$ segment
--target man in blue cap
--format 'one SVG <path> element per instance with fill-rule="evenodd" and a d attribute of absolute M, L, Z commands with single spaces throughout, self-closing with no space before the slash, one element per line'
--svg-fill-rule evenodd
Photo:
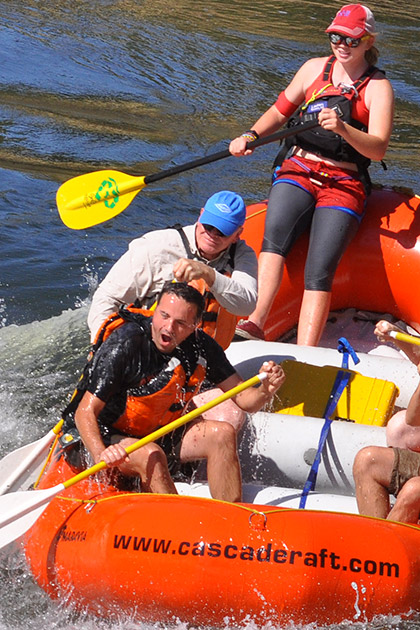
<path fill-rule="evenodd" d="M 88 322 L 93 343 L 104 321 L 121 306 L 134 303 L 141 308 L 153 309 L 158 295 L 166 281 L 188 282 L 206 294 L 206 304 L 201 326 L 225 349 L 232 340 L 238 319 L 249 315 L 255 307 L 257 298 L 257 259 L 254 250 L 240 238 L 246 216 L 245 204 L 240 195 L 230 191 L 220 191 L 210 197 L 201 211 L 198 221 L 194 224 L 149 232 L 131 242 L 127 251 L 114 265 L 94 293 L 88 317 Z M 227 401 L 206 414 L 206 419 L 228 420 L 238 431 L 245 419 L 245 413 L 232 401 Z M 194 397 L 198 407 L 221 393 L 217 390 L 208 390 Z"/>
<path fill-rule="evenodd" d="M 101 325 L 110 314 L 118 310 L 121 305 L 134 303 L 143 308 L 153 308 L 156 298 L 166 281 L 171 280 L 191 283 L 207 296 L 207 305 L 203 320 L 203 329 L 216 339 L 225 350 L 233 337 L 238 318 L 248 316 L 255 307 L 257 296 L 257 261 L 255 253 L 240 237 L 246 216 L 245 204 L 240 195 L 230 191 L 221 191 L 212 195 L 205 204 L 197 223 L 183 227 L 177 227 L 150 232 L 132 241 L 126 253 L 115 263 L 94 294 L 88 317 L 88 322 L 93 342 Z"/>

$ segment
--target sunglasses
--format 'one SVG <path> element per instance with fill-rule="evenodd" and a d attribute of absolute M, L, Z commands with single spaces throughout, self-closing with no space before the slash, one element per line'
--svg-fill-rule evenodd
<path fill-rule="evenodd" d="M 342 35 L 338 33 L 331 32 L 328 33 L 329 41 L 334 45 L 338 45 L 342 43 L 351 48 L 355 48 L 359 46 L 362 41 L 368 39 L 369 35 L 365 35 L 360 38 L 353 38 L 348 36 Z"/>
<path fill-rule="evenodd" d="M 206 232 L 207 232 L 214 235 L 214 236 L 226 238 L 226 236 L 225 234 L 215 227 L 208 224 L 204 224 L 204 222 L 202 225 Z"/>

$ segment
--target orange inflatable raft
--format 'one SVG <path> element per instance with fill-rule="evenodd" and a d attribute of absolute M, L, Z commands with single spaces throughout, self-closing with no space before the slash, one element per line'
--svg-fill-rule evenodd
<path fill-rule="evenodd" d="M 320 488 L 308 497 L 307 509 L 296 509 L 296 501 L 306 477 L 323 422 L 322 418 L 302 418 L 266 413 L 252 416 L 247 428 L 253 449 L 241 457 L 245 477 L 254 478 L 254 485 L 244 493 L 246 503 L 230 504 L 195 495 L 192 486 L 182 490 L 183 495 L 167 496 L 124 492 L 104 483 L 104 476 L 84 480 L 52 500 L 43 514 L 25 536 L 24 545 L 29 567 L 40 586 L 54 599 L 67 595 L 76 606 L 106 617 L 124 614 L 136 619 L 166 623 L 180 621 L 216 627 L 228 624 L 340 623 L 345 620 L 364 622 L 382 614 L 408 615 L 420 609 L 420 528 L 357 515 L 351 476 L 352 457 L 359 447 L 372 443 L 385 444 L 384 427 L 333 421 L 329 442 L 330 456 L 323 457 L 318 477 Z M 341 263 L 334 286 L 333 308 L 354 307 L 394 314 L 419 329 L 420 308 L 418 287 L 420 270 L 416 211 L 420 200 L 384 189 L 373 193 L 365 222 Z M 267 330 L 271 339 L 296 324 L 301 296 L 305 240 L 300 240 L 288 261 L 284 283 L 272 312 Z M 304 360 L 304 348 L 271 342 L 245 342 L 231 346 L 250 348 L 252 357 L 272 356 L 294 359 L 294 347 Z M 60 457 L 54 456 L 41 480 L 40 488 L 52 487 L 77 473 Z M 250 207 L 245 233 L 247 240 L 258 249 L 263 235 L 264 203 Z M 367 356 L 360 362 L 382 379 L 387 361 L 391 368 L 389 374 L 403 374 L 402 365 L 416 368 L 405 359 Z M 273 484 L 273 477 L 289 487 L 287 500 Z M 311 348 L 311 357 L 323 352 L 327 354 L 335 351 Z M 402 389 L 410 379 L 406 375 L 397 386 Z"/>
<path fill-rule="evenodd" d="M 420 532 L 418 528 L 348 514 L 247 504 L 230 504 L 203 498 L 183 496 L 165 496 L 118 492 L 115 488 L 100 486 L 96 481 L 84 481 L 53 501 L 26 537 L 25 548 L 30 567 L 39 584 L 54 598 L 69 596 L 76 606 L 102 616 L 126 614 L 139 619 L 167 623 L 179 620 L 202 625 L 225 626 L 226 622 L 239 624 L 248 622 L 282 624 L 286 622 L 331 624 L 345 620 L 364 621 L 382 613 L 405 614 L 417 608 L 420 600 Z M 54 464 L 42 485 L 52 486 L 75 473 L 63 461 Z"/>
<path fill-rule="evenodd" d="M 393 189 L 374 190 L 370 196 L 365 215 L 358 233 L 344 254 L 336 273 L 333 285 L 331 311 L 350 307 L 382 313 L 389 313 L 404 321 L 420 332 L 420 292 L 411 290 L 420 285 L 420 246 L 419 242 L 420 226 L 420 197 L 411 193 L 406 194 Z M 287 260 L 282 284 L 265 327 L 266 340 L 275 340 L 297 323 L 304 288 L 303 275 L 308 239 L 306 234 L 296 244 Z M 250 246 L 259 254 L 262 241 L 266 203 L 262 203 L 249 206 L 243 236 Z"/>

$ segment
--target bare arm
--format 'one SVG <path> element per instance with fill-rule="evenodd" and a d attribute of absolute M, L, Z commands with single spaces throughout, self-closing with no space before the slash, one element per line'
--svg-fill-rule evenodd
<path fill-rule="evenodd" d="M 411 398 L 406 411 L 405 417 L 405 421 L 407 425 L 411 426 L 416 427 L 420 426 L 420 383 L 416 389 Z"/>
<path fill-rule="evenodd" d="M 114 466 L 122 463 L 127 460 L 127 454 L 121 445 L 117 444 L 112 445 L 106 448 L 101 436 L 98 423 L 98 417 L 105 404 L 102 400 L 89 392 L 86 391 L 75 413 L 75 419 L 76 425 L 85 446 L 92 456 L 95 463 L 103 461 L 109 466 Z"/>
<path fill-rule="evenodd" d="M 328 108 L 324 108 L 319 115 L 319 123 L 324 128 L 338 134 L 360 153 L 368 158 L 379 161 L 384 157 L 389 141 L 392 129 L 394 106 L 394 99 L 392 87 L 387 79 L 372 79 L 366 90 L 366 104 L 369 110 L 369 118 L 368 131 L 366 132 L 357 129 L 339 118 L 336 112 Z"/>
<path fill-rule="evenodd" d="M 326 61 L 321 58 L 316 58 L 308 60 L 305 64 L 303 64 L 284 91 L 285 95 L 290 102 L 296 104 L 296 108 L 304 101 L 306 88 L 309 86 L 315 76 L 319 73 L 322 66 Z M 258 133 L 260 137 L 266 136 L 276 131 L 288 120 L 287 116 L 283 115 L 274 104 L 252 125 L 252 129 Z M 250 139 L 240 136 L 231 141 L 229 149 L 233 156 L 249 155 L 253 151 L 245 148 Z"/>
<path fill-rule="evenodd" d="M 274 132 L 282 126 L 287 119 L 279 112 L 275 105 L 272 105 L 258 120 L 252 127 L 259 135 L 261 137 Z M 230 142 L 229 149 L 231 154 L 237 157 L 244 155 L 249 155 L 253 153 L 253 149 L 246 149 L 246 146 L 250 139 L 243 136 L 239 136 Z"/>
<path fill-rule="evenodd" d="M 259 387 L 250 388 L 236 395 L 233 399 L 240 408 L 250 413 L 258 411 L 271 400 L 274 395 L 284 382 L 286 378 L 282 367 L 272 361 L 267 361 L 260 367 L 260 372 L 267 372 L 268 376 Z M 222 391 L 226 391 L 241 383 L 242 381 L 238 374 L 234 374 L 219 385 Z"/>

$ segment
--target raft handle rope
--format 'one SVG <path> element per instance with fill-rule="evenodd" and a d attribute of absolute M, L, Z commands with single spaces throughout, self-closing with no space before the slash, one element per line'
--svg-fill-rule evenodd
<path fill-rule="evenodd" d="M 337 350 L 343 354 L 341 369 L 337 373 L 324 413 L 325 422 L 321 430 L 317 451 L 300 498 L 299 509 L 305 509 L 307 499 L 309 492 L 315 489 L 316 481 L 322 454 L 333 420 L 331 417 L 345 388 L 349 382 L 352 373 L 348 371 L 349 359 L 350 355 L 355 365 L 360 361 L 351 345 L 346 338 L 342 337 L 338 341 L 338 345 Z"/>

